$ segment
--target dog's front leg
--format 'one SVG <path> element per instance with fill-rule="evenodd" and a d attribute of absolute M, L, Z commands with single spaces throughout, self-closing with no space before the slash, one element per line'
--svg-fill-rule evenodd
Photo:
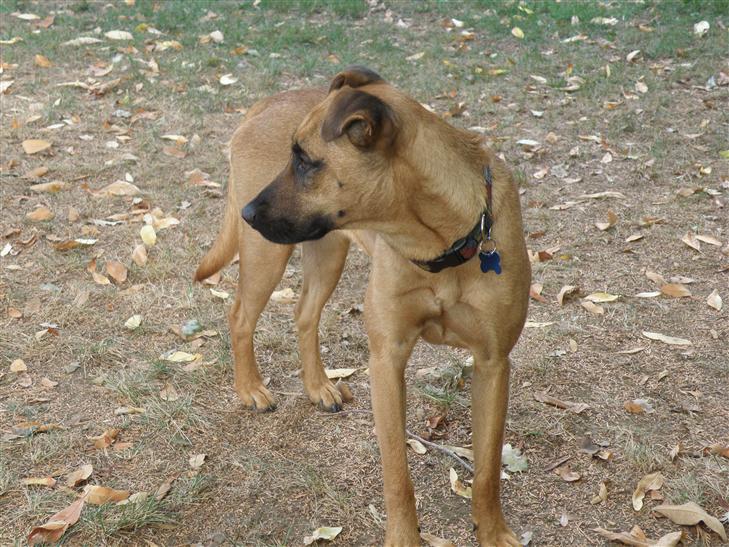
<path fill-rule="evenodd" d="M 405 417 L 406 406 L 405 399 L 404 369 L 413 346 L 412 342 L 394 342 L 390 336 L 370 335 L 370 380 L 376 432 L 382 460 L 387 524 L 385 546 L 401 547 L 420 546 L 420 541 L 413 486 L 410 478 L 406 450 Z"/>
<path fill-rule="evenodd" d="M 519 542 L 504 520 L 500 502 L 500 481 L 501 457 L 508 398 L 510 364 L 507 356 L 492 355 L 488 358 L 483 356 L 475 355 L 472 385 L 472 420 L 475 473 L 473 484 L 472 513 L 478 539 L 481 545 L 490 547 L 519 546 Z"/>

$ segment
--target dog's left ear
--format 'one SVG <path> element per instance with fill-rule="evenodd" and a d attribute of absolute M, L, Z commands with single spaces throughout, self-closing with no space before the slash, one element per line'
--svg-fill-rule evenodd
<path fill-rule="evenodd" d="M 389 106 L 379 98 L 373 95 L 353 89 L 343 89 L 335 98 L 330 106 L 321 129 L 321 136 L 325 142 L 333 141 L 346 133 L 350 141 L 359 148 L 371 148 L 377 145 L 385 148 L 391 146 L 397 133 L 397 122 L 395 114 Z"/>
<path fill-rule="evenodd" d="M 329 93 L 336 90 L 340 89 L 345 86 L 356 88 L 372 83 L 384 81 L 380 75 L 366 67 L 358 65 L 353 65 L 348 67 L 343 71 L 337 74 L 332 81 L 329 89 Z"/>

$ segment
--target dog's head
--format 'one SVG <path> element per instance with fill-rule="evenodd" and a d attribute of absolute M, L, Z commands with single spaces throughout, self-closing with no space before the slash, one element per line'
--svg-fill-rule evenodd
<path fill-rule="evenodd" d="M 361 67 L 351 67 L 333 78 L 327 98 L 309 113 L 293 135 L 290 160 L 282 172 L 249 203 L 243 208 L 242 215 L 245 221 L 271 241 L 288 244 L 320 238 L 333 229 L 364 227 L 362 222 L 378 221 L 378 216 L 386 214 L 387 203 L 392 201 L 393 162 L 398 150 L 400 131 L 400 118 L 395 105 L 402 96 L 371 70 Z"/>

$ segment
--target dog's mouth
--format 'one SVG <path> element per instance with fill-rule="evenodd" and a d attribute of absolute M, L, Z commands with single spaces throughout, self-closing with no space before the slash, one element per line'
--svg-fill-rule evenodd
<path fill-rule="evenodd" d="M 334 228 L 333 224 L 330 219 L 324 216 L 316 216 L 309 218 L 302 222 L 295 222 L 286 218 L 274 219 L 264 219 L 256 215 L 256 218 L 248 219 L 244 213 L 242 216 L 250 226 L 256 230 L 268 240 L 280 244 L 294 244 L 306 241 L 319 239 L 323 237 Z"/>

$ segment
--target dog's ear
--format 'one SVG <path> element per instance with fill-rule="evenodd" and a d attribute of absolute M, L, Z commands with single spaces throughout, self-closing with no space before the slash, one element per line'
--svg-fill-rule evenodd
<path fill-rule="evenodd" d="M 357 65 L 353 65 L 348 67 L 343 71 L 337 74 L 332 81 L 329 89 L 329 93 L 336 90 L 340 89 L 345 86 L 355 88 L 372 83 L 383 81 L 383 79 L 375 72 L 365 67 Z"/>
<path fill-rule="evenodd" d="M 386 103 L 376 96 L 355 89 L 344 89 L 335 98 L 329 108 L 321 129 L 321 136 L 325 142 L 333 141 L 346 133 L 351 143 L 360 148 L 370 148 L 377 144 L 387 147 L 391 145 L 397 133 L 397 121 L 394 112 Z"/>

